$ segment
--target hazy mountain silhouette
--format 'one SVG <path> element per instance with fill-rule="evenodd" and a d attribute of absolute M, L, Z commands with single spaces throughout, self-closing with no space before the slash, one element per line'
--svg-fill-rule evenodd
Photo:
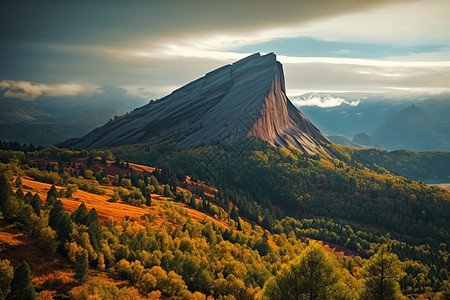
<path fill-rule="evenodd" d="M 411 105 L 395 114 L 374 131 L 372 135 L 373 139 L 384 148 L 393 150 L 398 149 L 407 149 L 419 151 L 422 150 L 430 150 L 442 148 L 444 143 L 443 138 L 437 134 L 435 128 L 423 111 L 415 105 Z"/>

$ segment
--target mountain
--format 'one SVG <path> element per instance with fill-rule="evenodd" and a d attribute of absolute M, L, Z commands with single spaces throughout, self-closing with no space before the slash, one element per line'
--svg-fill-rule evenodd
<path fill-rule="evenodd" d="M 2 99 L 0 102 L 0 124 L 4 124 L 24 122 L 37 120 L 48 117 L 51 115 L 35 107 L 27 101 L 16 99 Z"/>
<path fill-rule="evenodd" d="M 415 105 L 411 105 L 395 114 L 375 130 L 372 135 L 373 139 L 384 148 L 389 149 L 409 149 L 418 151 L 422 150 L 442 150 L 444 144 L 443 137 L 437 134 L 433 125 L 422 110 Z"/>
<path fill-rule="evenodd" d="M 41 146 L 46 145 L 52 145 L 62 140 L 88 133 L 94 128 L 103 124 L 115 116 L 119 114 L 118 110 L 109 107 L 95 108 L 62 116 L 54 116 L 16 123 L 0 124 L 0 140 L 15 141 L 22 143 L 30 143 Z"/>
<path fill-rule="evenodd" d="M 375 144 L 371 136 L 365 133 L 359 133 L 353 137 L 352 142 L 358 144 L 368 146 L 374 146 Z"/>
<path fill-rule="evenodd" d="M 293 105 L 286 95 L 283 69 L 273 53 L 262 55 L 256 53 L 232 64 L 221 67 L 178 89 L 162 99 L 152 102 L 108 123 L 76 141 L 64 144 L 75 149 L 84 149 L 101 148 L 169 139 L 176 141 L 179 148 L 187 149 L 219 142 L 231 143 L 247 136 L 258 137 L 272 145 L 286 147 L 294 147 L 309 153 L 316 153 L 321 142 L 329 142 L 327 138 Z"/>
<path fill-rule="evenodd" d="M 10 140 L 22 143 L 30 143 L 41 146 L 54 144 L 64 140 L 81 136 L 86 134 L 98 126 L 105 124 L 108 120 L 138 106 L 148 103 L 146 99 L 130 94 L 125 89 L 111 86 L 104 86 L 96 89 L 92 94 L 57 97 L 39 97 L 31 101 L 27 101 L 15 98 L 7 98 L 0 96 L 0 140 Z"/>
<path fill-rule="evenodd" d="M 450 94 L 446 93 L 440 94 L 410 93 L 398 92 L 396 93 L 309 93 L 291 98 L 294 104 L 315 124 L 328 136 L 343 136 L 350 140 L 356 135 L 362 132 L 371 135 L 392 118 L 400 111 L 414 105 L 424 113 L 427 119 L 428 133 L 416 134 L 413 139 L 396 139 L 395 148 L 390 144 L 384 145 L 375 139 L 375 144 L 370 146 L 382 147 L 388 149 L 429 150 L 450 151 L 450 122 L 448 116 L 450 112 Z M 415 118 L 404 118 L 402 126 L 414 126 Z M 430 143 L 430 139 L 435 139 L 434 135 L 439 137 L 437 142 Z M 390 128 L 386 132 L 398 129 Z"/>
<path fill-rule="evenodd" d="M 364 148 L 364 146 L 348 139 L 346 137 L 338 135 L 330 135 L 326 137 L 331 141 L 331 142 L 336 144 L 354 148 L 359 149 Z"/>

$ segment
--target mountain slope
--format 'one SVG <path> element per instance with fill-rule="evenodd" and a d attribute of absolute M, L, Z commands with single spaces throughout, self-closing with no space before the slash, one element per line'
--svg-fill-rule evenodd
<path fill-rule="evenodd" d="M 428 119 L 424 112 L 415 105 L 411 105 L 395 114 L 374 131 L 372 135 L 375 141 L 387 149 L 404 149 L 404 148 L 418 151 L 438 149 L 442 149 L 443 146 L 439 136 L 435 132 L 433 124 Z"/>
<path fill-rule="evenodd" d="M 179 148 L 187 149 L 209 144 L 219 141 L 230 143 L 247 136 L 258 137 L 272 145 L 287 147 L 291 146 L 310 153 L 315 153 L 320 142 L 329 142 L 327 138 L 294 106 L 286 96 L 283 69 L 273 53 L 262 56 L 257 53 L 234 63 L 217 69 L 173 92 L 160 100 L 152 102 L 91 132 L 74 143 L 63 145 L 78 149 L 91 149 L 168 139 L 176 140 Z"/>
<path fill-rule="evenodd" d="M 23 122 L 38 120 L 44 118 L 48 117 L 51 115 L 35 107 L 27 101 L 15 99 L 3 99 L 0 102 L 0 125 L 5 124 Z"/>
<path fill-rule="evenodd" d="M 48 117 L 37 120 L 26 122 L 4 124 L 0 124 L 0 139 L 5 140 L 11 140 L 23 143 L 31 143 L 35 145 L 52 145 L 64 139 L 77 136 L 88 133 L 94 128 L 106 122 L 115 115 L 119 114 L 118 110 L 108 107 L 96 108 L 63 116 L 56 116 Z"/>

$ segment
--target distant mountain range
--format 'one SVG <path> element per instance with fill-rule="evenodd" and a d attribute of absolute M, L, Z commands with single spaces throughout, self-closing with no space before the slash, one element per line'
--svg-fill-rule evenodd
<path fill-rule="evenodd" d="M 309 93 L 293 98 L 295 103 L 311 120 L 320 129 L 334 142 L 343 145 L 357 147 L 377 147 L 390 150 L 398 150 L 402 149 L 418 151 L 436 150 L 441 151 L 450 151 L 450 94 L 431 95 L 413 94 L 339 93 L 328 94 L 324 93 Z M 365 136 L 365 142 L 361 137 Z"/>
<path fill-rule="evenodd" d="M 0 140 L 12 140 L 24 143 L 30 143 L 45 146 L 52 145 L 67 139 L 82 136 L 98 126 L 105 124 L 108 120 L 120 115 L 148 102 L 148 100 L 127 94 L 125 89 L 114 87 L 102 87 L 94 94 L 81 96 L 59 97 L 40 97 L 33 101 L 27 101 L 15 98 L 4 98 L 0 99 Z"/>

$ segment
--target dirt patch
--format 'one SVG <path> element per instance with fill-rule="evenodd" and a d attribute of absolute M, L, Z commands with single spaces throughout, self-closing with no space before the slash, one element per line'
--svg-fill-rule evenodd
<path fill-rule="evenodd" d="M 309 238 L 306 238 L 306 240 L 309 240 L 317 242 L 318 241 L 322 243 L 323 247 L 333 253 L 337 256 L 346 256 L 351 257 L 358 256 L 358 253 L 355 252 L 349 249 L 342 246 L 327 242 L 323 241 L 321 241 Z"/>

